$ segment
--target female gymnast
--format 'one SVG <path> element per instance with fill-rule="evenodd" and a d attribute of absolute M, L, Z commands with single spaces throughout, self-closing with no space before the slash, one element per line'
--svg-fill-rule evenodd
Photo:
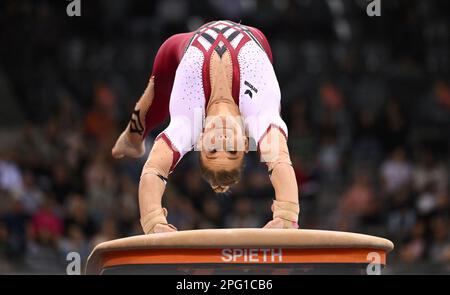
<path fill-rule="evenodd" d="M 139 188 L 139 201 L 142 227 L 146 234 L 176 231 L 175 227 L 167 222 L 167 210 L 162 207 L 162 198 L 169 175 L 183 156 L 191 150 L 200 152 L 199 159 L 202 175 L 215 192 L 224 192 L 240 179 L 245 155 L 251 148 L 250 139 L 254 140 L 254 150 L 258 150 L 262 162 L 267 165 L 270 179 L 275 191 L 275 199 L 272 205 L 273 219 L 263 228 L 298 228 L 299 203 L 298 188 L 287 145 L 287 127 L 280 115 L 280 88 L 272 64 L 272 54 L 269 44 L 262 32 L 258 29 L 229 21 L 214 21 L 204 25 L 194 32 L 176 34 L 165 41 L 157 52 L 148 86 L 136 105 L 129 123 L 117 140 L 112 150 L 113 158 L 132 157 L 137 158 L 145 153 L 144 140 L 147 134 L 170 115 L 170 124 L 156 139 L 142 171 Z"/>

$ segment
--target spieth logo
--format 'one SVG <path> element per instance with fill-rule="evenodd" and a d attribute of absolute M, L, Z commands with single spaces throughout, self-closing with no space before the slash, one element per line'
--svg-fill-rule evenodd
<path fill-rule="evenodd" d="M 366 12 L 369 17 L 377 16 L 381 16 L 381 0 L 373 0 L 367 5 Z"/>
<path fill-rule="evenodd" d="M 67 5 L 66 12 L 69 17 L 77 16 L 81 16 L 81 0 L 70 0 L 68 1 L 72 1 Z"/>
<path fill-rule="evenodd" d="M 227 262 L 250 263 L 267 263 L 282 262 L 283 260 L 282 253 L 282 249 L 243 249 L 235 248 L 233 249 L 222 249 L 222 261 Z"/>

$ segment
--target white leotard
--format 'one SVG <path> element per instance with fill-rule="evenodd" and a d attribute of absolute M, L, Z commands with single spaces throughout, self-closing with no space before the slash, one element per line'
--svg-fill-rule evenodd
<path fill-rule="evenodd" d="M 254 38 L 241 45 L 237 54 L 240 74 L 239 109 L 244 120 L 247 134 L 254 142 L 259 143 L 262 137 L 270 126 L 277 126 L 287 136 L 288 131 L 285 123 L 280 116 L 280 101 L 281 97 L 280 88 L 272 65 L 266 53 Z M 177 69 L 171 94 L 169 107 L 170 115 L 170 125 L 160 134 L 170 141 L 174 150 L 179 153 L 179 160 L 195 146 L 202 131 L 205 117 L 205 93 L 202 73 L 205 60 L 205 51 L 191 43 L 187 48 L 183 57 Z M 198 41 L 206 47 L 208 43 L 203 40 Z"/>

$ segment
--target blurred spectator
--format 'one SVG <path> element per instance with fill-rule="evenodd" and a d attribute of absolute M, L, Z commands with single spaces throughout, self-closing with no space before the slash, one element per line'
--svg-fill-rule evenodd
<path fill-rule="evenodd" d="M 98 219 L 100 219 L 109 214 L 115 205 L 114 198 L 114 193 L 117 189 L 118 182 L 116 180 L 116 176 L 111 166 L 111 162 L 106 158 L 109 154 L 104 153 L 102 154 L 94 154 L 93 158 L 86 168 L 84 173 L 86 186 L 86 192 L 89 209 Z"/>
<path fill-rule="evenodd" d="M 100 230 L 92 239 L 92 243 L 91 248 L 95 247 L 97 244 L 108 241 L 118 238 L 117 222 L 112 218 L 106 218 L 103 222 Z M 80 229 L 79 234 L 79 236 L 83 236 L 83 233 Z M 85 241 L 84 238 L 83 241 Z"/>
<path fill-rule="evenodd" d="M 31 225 L 32 234 L 35 239 L 47 243 L 56 244 L 57 240 L 63 235 L 64 227 L 63 223 L 59 216 L 56 215 L 54 201 L 50 198 L 47 197 L 37 212 L 32 216 Z"/>
<path fill-rule="evenodd" d="M 70 174 L 68 169 L 65 164 L 60 162 L 56 162 L 51 168 L 52 188 L 51 189 L 55 196 L 59 204 L 63 204 L 66 198 L 73 188 L 72 186 Z"/>
<path fill-rule="evenodd" d="M 266 166 L 262 164 L 257 168 L 256 167 L 250 171 L 248 171 L 247 178 L 248 176 L 246 191 L 249 197 L 253 200 L 257 201 L 261 201 L 262 197 L 265 196 L 272 195 L 273 199 L 273 190 L 271 186 Z"/>
<path fill-rule="evenodd" d="M 36 273 L 48 274 L 59 273 L 63 270 L 64 257 L 61 256 L 58 247 L 59 242 L 64 230 L 62 220 L 55 214 L 55 201 L 47 197 L 41 207 L 32 218 L 31 230 L 30 234 L 32 238 L 27 245 L 25 260 L 27 267 L 31 272 Z"/>
<path fill-rule="evenodd" d="M 448 171 L 444 165 L 436 161 L 435 157 L 431 151 L 428 150 L 422 153 L 421 158 L 419 164 L 414 167 L 413 175 L 413 179 L 414 187 L 419 192 L 423 191 L 426 187 L 435 186 L 436 191 L 439 193 L 447 193 L 448 187 Z"/>
<path fill-rule="evenodd" d="M 207 196 L 204 201 L 203 204 L 202 208 L 202 212 L 204 212 L 204 220 L 199 227 L 202 228 L 219 228 L 223 227 L 223 217 L 221 207 L 218 200 L 217 196 Z"/>
<path fill-rule="evenodd" d="M 139 216 L 138 197 L 138 189 L 137 185 L 130 177 L 123 175 L 120 180 L 120 191 L 116 201 L 117 212 L 115 215 L 118 220 L 118 233 L 126 233 L 132 231 L 133 225 L 138 221 L 135 216 Z"/>
<path fill-rule="evenodd" d="M 425 234 L 425 224 L 422 222 L 418 222 L 412 230 L 411 236 L 407 238 L 407 242 L 400 248 L 400 258 L 402 262 L 410 263 L 419 262 L 425 258 L 426 245 Z"/>
<path fill-rule="evenodd" d="M 199 215 L 198 211 L 194 207 L 192 202 L 184 196 L 176 194 L 170 187 L 165 194 L 166 195 L 164 202 L 167 209 L 169 213 L 168 218 L 168 222 L 172 224 L 178 228 L 178 230 L 189 230 L 194 229 L 199 219 Z"/>
<path fill-rule="evenodd" d="M 388 194 L 391 194 L 404 187 L 410 185 L 412 174 L 412 169 L 411 165 L 407 159 L 406 152 L 403 147 L 396 147 L 391 153 L 390 157 L 382 164 L 381 168 L 381 174 L 383 186 L 384 191 Z"/>
<path fill-rule="evenodd" d="M 432 213 L 436 210 L 438 199 L 437 189 L 434 183 L 429 183 L 418 195 L 416 202 L 416 204 L 417 210 L 419 215 L 426 216 Z"/>
<path fill-rule="evenodd" d="M 33 173 L 29 170 L 24 172 L 23 179 L 23 190 L 20 195 L 20 199 L 24 206 L 25 210 L 28 214 L 32 215 L 36 212 L 43 202 L 44 196 L 43 192 L 38 187 L 35 182 L 35 177 Z"/>
<path fill-rule="evenodd" d="M 320 146 L 320 149 L 317 156 L 318 160 L 318 164 L 323 177 L 327 179 L 324 180 L 339 177 L 342 175 L 340 170 L 342 166 L 341 165 L 341 152 L 337 143 L 335 134 L 331 131 L 325 131 L 322 135 Z"/>
<path fill-rule="evenodd" d="M 78 225 L 72 224 L 66 230 L 66 236 L 60 240 L 58 247 L 62 257 L 66 257 L 71 252 L 75 252 L 79 254 L 82 261 L 86 261 L 90 253 L 91 248 L 85 235 L 82 230 Z"/>
<path fill-rule="evenodd" d="M 387 102 L 382 115 L 381 119 L 381 123 L 383 132 L 379 135 L 382 136 L 385 151 L 390 151 L 402 145 L 407 141 L 408 131 L 408 124 L 401 108 L 400 103 L 396 100 L 391 99 Z"/>
<path fill-rule="evenodd" d="M 388 204 L 387 223 L 387 230 L 391 239 L 393 239 L 396 241 L 400 241 L 406 237 L 407 237 L 417 221 L 417 215 L 414 209 L 413 204 L 411 193 L 409 188 L 405 187 L 400 190 L 396 191 L 391 197 Z"/>
<path fill-rule="evenodd" d="M 443 81 L 437 81 L 436 84 L 435 89 L 436 95 L 440 104 L 450 110 L 450 87 Z"/>
<path fill-rule="evenodd" d="M 448 216 L 443 217 L 437 217 L 433 219 L 431 223 L 432 229 L 432 233 L 434 241 L 433 245 L 431 246 L 430 253 L 431 260 L 435 262 L 450 263 L 450 242 L 449 225 Z"/>
<path fill-rule="evenodd" d="M 203 199 L 204 194 L 210 189 L 207 184 L 203 181 L 200 171 L 197 169 L 190 168 L 189 170 L 185 171 L 186 175 L 182 181 L 182 184 L 180 188 L 181 192 L 194 204 L 195 209 L 200 210 L 202 205 Z"/>
<path fill-rule="evenodd" d="M 244 197 L 236 200 L 233 212 L 226 218 L 225 223 L 226 228 L 251 228 L 260 227 L 263 225 L 260 220 L 258 220 L 257 216 L 252 209 L 252 202 L 247 198 Z"/>
<path fill-rule="evenodd" d="M 371 217 L 375 215 L 378 211 L 378 206 L 374 191 L 371 184 L 370 175 L 367 171 L 360 171 L 355 174 L 355 179 L 353 182 L 344 193 L 342 198 L 340 201 L 339 214 L 351 220 L 352 218 L 356 219 L 358 223 L 363 224 Z"/>
<path fill-rule="evenodd" d="M 23 256 L 25 252 L 27 243 L 28 235 L 28 225 L 30 220 L 30 216 L 25 212 L 23 204 L 18 200 L 12 200 L 7 206 L 7 210 L 4 216 L 1 218 L 8 233 L 8 242 L 10 249 L 10 259 L 19 265 L 21 265 L 23 261 Z"/>
<path fill-rule="evenodd" d="M 13 269 L 13 267 L 9 261 L 9 257 L 10 253 L 9 245 L 8 230 L 6 224 L 4 224 L 4 222 L 0 220 L 0 273 L 11 273 Z"/>
<path fill-rule="evenodd" d="M 359 163 L 368 168 L 374 168 L 382 159 L 382 149 L 381 142 L 379 141 L 376 118 L 376 113 L 370 109 L 364 109 L 357 112 L 355 120 L 356 120 L 354 136 L 354 141 L 352 155 L 355 162 Z"/>
<path fill-rule="evenodd" d="M 115 117 L 115 107 L 117 104 L 117 99 L 114 92 L 108 85 L 102 83 L 102 84 L 96 86 L 95 91 L 96 97 L 94 107 L 87 113 L 85 120 L 85 126 L 87 135 L 93 138 L 98 143 L 106 146 L 110 145 L 117 129 Z"/>
<path fill-rule="evenodd" d="M 85 200 L 81 195 L 77 194 L 73 194 L 68 200 L 66 217 L 64 221 L 65 228 L 69 229 L 73 226 L 79 227 L 84 235 L 88 238 L 91 238 L 95 234 L 96 230 L 96 226 L 95 222 L 90 215 L 88 209 L 87 204 Z"/>
<path fill-rule="evenodd" d="M 23 185 L 22 175 L 20 170 L 18 166 L 4 155 L 0 157 L 0 190 L 4 190 L 8 192 L 16 193 L 17 194 L 21 192 Z"/>

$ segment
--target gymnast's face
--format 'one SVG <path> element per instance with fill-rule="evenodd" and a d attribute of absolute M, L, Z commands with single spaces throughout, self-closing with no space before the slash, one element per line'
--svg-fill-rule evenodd
<path fill-rule="evenodd" d="M 209 169 L 217 171 L 220 170 L 229 170 L 239 168 L 242 163 L 244 154 L 248 149 L 248 138 L 244 135 L 243 126 L 239 116 L 208 116 L 205 123 L 205 127 L 201 136 L 199 144 L 200 150 L 200 156 L 205 166 Z"/>

